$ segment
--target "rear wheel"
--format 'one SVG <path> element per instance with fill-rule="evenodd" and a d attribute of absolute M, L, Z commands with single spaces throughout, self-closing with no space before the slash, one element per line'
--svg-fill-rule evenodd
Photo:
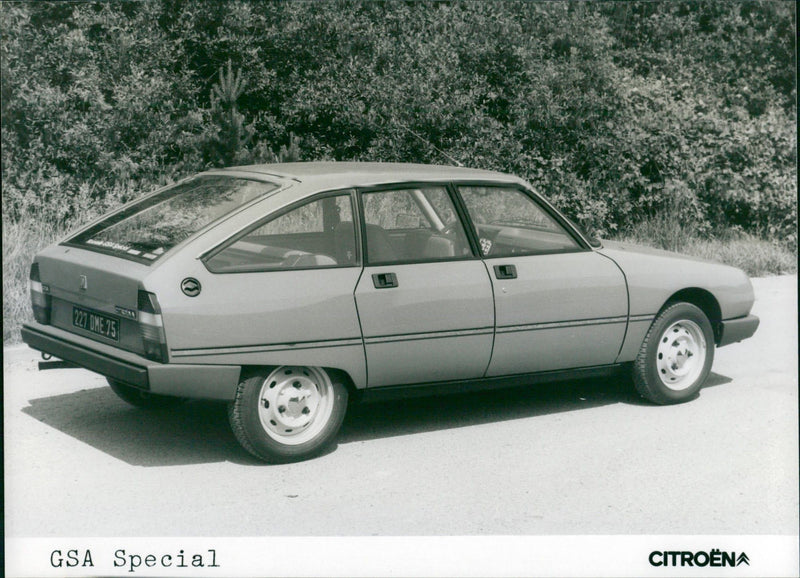
<path fill-rule="evenodd" d="M 668 404 L 684 402 L 694 397 L 709 374 L 714 358 L 714 339 L 712 327 L 706 315 L 696 306 L 682 301 L 667 307 L 657 316 L 647 334 L 633 367 L 633 376 L 636 389 L 642 396 L 655 403 Z"/>
<path fill-rule="evenodd" d="M 267 462 L 279 463 L 303 460 L 320 453 L 333 441 L 343 420 L 347 405 L 348 391 L 340 376 L 317 367 L 293 366 L 282 366 L 269 372 L 260 372 L 241 381 L 237 388 L 235 399 L 229 406 L 229 418 L 233 432 L 242 446 L 253 455 Z"/>
<path fill-rule="evenodd" d="M 172 407 L 178 405 L 184 401 L 182 398 L 155 394 L 126 384 L 117 380 L 111 378 L 107 378 L 107 382 L 116 395 L 126 402 L 139 408 L 152 409 L 156 409 Z"/>

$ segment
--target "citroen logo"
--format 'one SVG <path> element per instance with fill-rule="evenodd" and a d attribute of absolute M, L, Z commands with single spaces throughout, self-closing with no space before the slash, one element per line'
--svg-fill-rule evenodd
<path fill-rule="evenodd" d="M 201 284 L 197 279 L 189 277 L 184 279 L 181 283 L 181 289 L 184 294 L 190 297 L 194 297 L 200 294 L 201 288 Z"/>
<path fill-rule="evenodd" d="M 80 290 L 85 291 L 88 289 L 88 281 L 86 276 L 84 275 L 80 275 Z"/>

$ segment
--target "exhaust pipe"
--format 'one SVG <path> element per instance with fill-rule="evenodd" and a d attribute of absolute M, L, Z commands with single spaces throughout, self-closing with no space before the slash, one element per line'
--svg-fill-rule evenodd
<path fill-rule="evenodd" d="M 42 352 L 41 354 L 43 361 L 38 362 L 38 368 L 40 371 L 44 370 L 70 368 L 80 368 L 81 366 L 69 361 L 58 360 L 50 361 L 52 359 L 52 355 Z"/>

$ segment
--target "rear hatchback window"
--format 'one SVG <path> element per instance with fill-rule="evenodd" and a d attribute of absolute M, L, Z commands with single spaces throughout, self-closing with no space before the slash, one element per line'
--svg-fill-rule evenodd
<path fill-rule="evenodd" d="M 255 199 L 276 190 L 280 186 L 273 183 L 222 176 L 201 176 L 166 189 L 100 221 L 87 230 L 68 240 L 65 244 L 103 252 L 145 263 L 150 263 L 210 223 Z"/>

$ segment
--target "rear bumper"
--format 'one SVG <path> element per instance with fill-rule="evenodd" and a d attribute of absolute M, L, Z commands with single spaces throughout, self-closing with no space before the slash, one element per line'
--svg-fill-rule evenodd
<path fill-rule="evenodd" d="M 155 393 L 183 397 L 233 401 L 241 370 L 240 366 L 181 364 L 163 364 L 151 361 L 135 354 L 115 349 L 103 344 L 97 344 L 87 339 L 50 326 L 37 324 L 23 326 L 21 333 L 23 341 L 32 348 L 73 363 L 94 372 Z"/>
<path fill-rule="evenodd" d="M 23 341 L 32 348 L 52 355 L 61 359 L 72 362 L 85 368 L 103 375 L 143 389 L 150 389 L 147 367 L 141 366 L 106 355 L 41 331 L 28 325 L 24 325 L 21 331 Z"/>
<path fill-rule="evenodd" d="M 747 316 L 720 322 L 718 347 L 741 341 L 752 336 L 755 332 L 759 325 L 760 321 L 758 317 L 753 315 Z"/>

